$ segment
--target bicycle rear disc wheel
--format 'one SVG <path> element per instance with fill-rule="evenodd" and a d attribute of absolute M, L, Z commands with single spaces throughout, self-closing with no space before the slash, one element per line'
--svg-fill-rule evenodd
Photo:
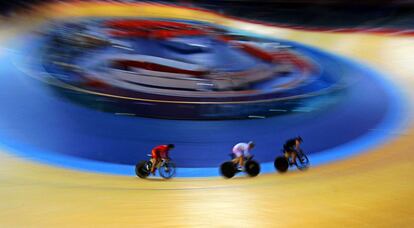
<path fill-rule="evenodd" d="M 220 171 L 221 175 L 227 178 L 231 178 L 235 175 L 237 171 L 236 172 L 235 164 L 231 161 L 227 161 L 229 162 L 224 162 L 220 167 Z"/>
<path fill-rule="evenodd" d="M 289 164 L 287 159 L 286 158 L 281 156 L 282 157 L 277 157 L 275 160 L 274 165 L 277 171 L 283 173 L 287 171 L 289 167 Z"/>
<path fill-rule="evenodd" d="M 149 176 L 152 164 L 151 163 L 151 162 L 146 161 L 142 161 L 138 163 L 137 163 L 135 167 L 135 172 L 137 176 L 141 178 L 145 178 Z"/>

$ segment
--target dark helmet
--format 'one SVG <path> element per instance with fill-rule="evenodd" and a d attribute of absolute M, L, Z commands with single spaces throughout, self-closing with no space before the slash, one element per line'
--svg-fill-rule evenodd
<path fill-rule="evenodd" d="M 174 149 L 175 145 L 173 144 L 169 144 L 166 146 L 170 149 Z"/>
<path fill-rule="evenodd" d="M 303 142 L 303 140 L 301 136 L 296 136 L 298 137 L 294 138 L 300 142 Z"/>
<path fill-rule="evenodd" d="M 250 148 L 254 148 L 255 147 L 255 143 L 252 141 L 250 141 L 246 144 L 248 144 Z"/>

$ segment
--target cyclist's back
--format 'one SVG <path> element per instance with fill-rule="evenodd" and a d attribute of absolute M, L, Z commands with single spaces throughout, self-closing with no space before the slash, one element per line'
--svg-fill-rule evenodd
<path fill-rule="evenodd" d="M 154 147 L 152 150 L 152 157 L 157 159 L 160 158 L 167 158 L 168 156 L 168 152 L 170 149 L 171 148 L 167 145 L 161 145 Z"/>
<path fill-rule="evenodd" d="M 290 138 L 292 139 L 288 139 L 283 146 L 284 150 L 289 152 L 294 151 L 295 151 L 296 143 L 297 143 L 297 139 L 295 138 Z"/>

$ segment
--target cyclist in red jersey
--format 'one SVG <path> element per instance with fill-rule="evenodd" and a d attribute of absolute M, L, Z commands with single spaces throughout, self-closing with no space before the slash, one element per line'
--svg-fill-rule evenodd
<path fill-rule="evenodd" d="M 168 152 L 172 149 L 174 148 L 174 144 L 169 144 L 167 145 L 160 145 L 153 148 L 151 154 L 152 154 L 151 161 L 152 162 L 151 173 L 153 174 L 155 173 L 155 169 L 162 159 L 169 159 Z"/>

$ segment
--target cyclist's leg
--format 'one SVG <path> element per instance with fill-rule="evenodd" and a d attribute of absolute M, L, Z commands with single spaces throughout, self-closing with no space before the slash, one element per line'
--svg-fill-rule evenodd
<path fill-rule="evenodd" d="M 155 150 L 152 150 L 151 153 L 151 158 L 150 160 L 152 164 L 150 172 L 152 173 L 154 172 L 157 156 L 157 154 Z"/>
<path fill-rule="evenodd" d="M 284 150 L 285 152 L 284 153 L 287 160 L 289 164 L 290 165 L 291 165 L 291 161 L 293 160 L 292 158 L 293 148 L 287 147 L 285 147 Z"/>
<path fill-rule="evenodd" d="M 297 152 L 296 150 L 293 150 L 291 154 L 293 155 L 291 155 L 292 157 L 292 163 L 295 164 L 296 164 Z"/>
<path fill-rule="evenodd" d="M 289 161 L 289 159 L 291 156 L 291 148 L 285 145 L 283 146 L 284 154 L 285 158 Z"/>
<path fill-rule="evenodd" d="M 239 164 L 240 162 L 240 157 L 234 157 L 236 158 L 232 159 L 232 162 L 235 164 Z"/>
<path fill-rule="evenodd" d="M 285 149 L 284 154 L 285 158 L 288 159 L 289 159 L 290 156 L 288 151 L 286 150 Z"/>
<path fill-rule="evenodd" d="M 155 156 L 156 157 L 151 158 L 151 162 L 152 164 L 151 168 L 151 172 L 153 175 L 158 164 L 160 159 L 159 158 Z"/>
<path fill-rule="evenodd" d="M 244 156 L 240 156 L 239 165 L 241 167 L 245 166 L 244 165 Z"/>
<path fill-rule="evenodd" d="M 243 153 L 239 151 L 233 151 L 233 153 L 235 157 L 232 161 L 233 161 L 233 163 L 238 165 L 238 166 L 242 167 L 243 161 Z"/>

